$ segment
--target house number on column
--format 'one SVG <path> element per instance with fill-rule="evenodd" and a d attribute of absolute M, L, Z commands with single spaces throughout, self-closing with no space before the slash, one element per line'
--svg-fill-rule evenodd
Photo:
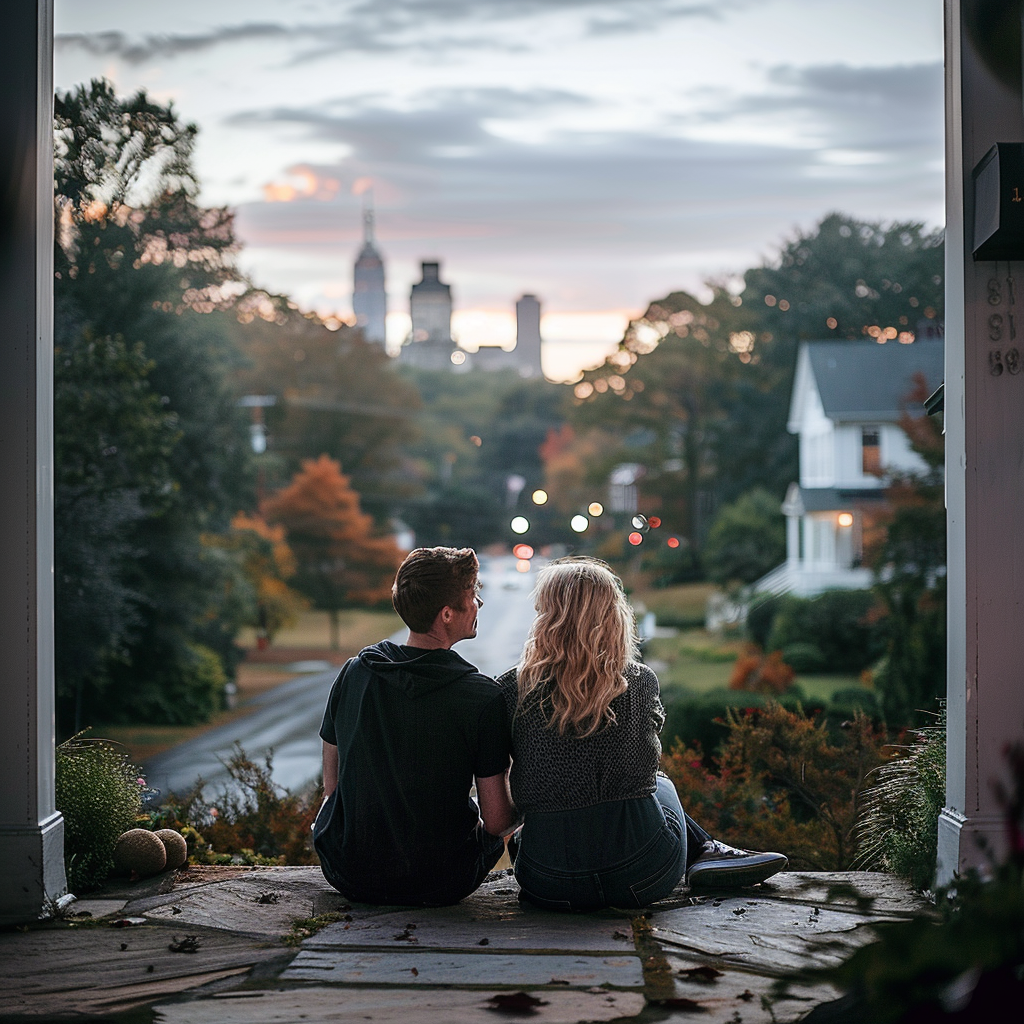
<path fill-rule="evenodd" d="M 987 322 L 989 340 L 996 344 L 1010 344 L 1009 348 L 995 347 L 990 349 L 988 353 L 989 373 L 994 376 L 1001 376 L 1005 371 L 1012 375 L 1019 374 L 1024 366 L 1019 349 L 1013 344 L 1017 339 L 1017 326 L 1015 322 L 1015 281 L 1011 275 L 1001 279 L 994 277 L 988 280 L 988 304 L 993 307 L 1000 307 L 1000 310 L 991 312 Z"/>

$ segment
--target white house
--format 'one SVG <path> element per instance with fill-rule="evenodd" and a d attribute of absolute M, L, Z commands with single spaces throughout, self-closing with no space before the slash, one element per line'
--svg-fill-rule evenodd
<path fill-rule="evenodd" d="M 787 520 L 787 561 L 754 584 L 753 590 L 811 595 L 832 588 L 861 588 L 871 586 L 871 570 L 861 565 L 863 515 L 882 506 L 889 470 L 925 470 L 925 462 L 912 449 L 898 422 L 904 412 L 921 416 L 924 407 L 907 399 L 918 374 L 923 375 L 929 394 L 943 381 L 944 341 L 922 338 L 911 343 L 864 341 L 824 341 L 803 343 L 799 350 L 787 428 L 799 437 L 799 482 L 790 483 L 782 508 Z"/>

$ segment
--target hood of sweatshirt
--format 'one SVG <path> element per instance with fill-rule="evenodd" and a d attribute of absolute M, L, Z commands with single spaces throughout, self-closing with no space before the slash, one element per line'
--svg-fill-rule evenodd
<path fill-rule="evenodd" d="M 357 660 L 376 676 L 389 685 L 397 687 L 414 698 L 427 695 L 465 676 L 480 673 L 477 668 L 450 649 L 437 649 L 423 650 L 403 647 L 389 640 L 385 640 L 361 650 Z"/>

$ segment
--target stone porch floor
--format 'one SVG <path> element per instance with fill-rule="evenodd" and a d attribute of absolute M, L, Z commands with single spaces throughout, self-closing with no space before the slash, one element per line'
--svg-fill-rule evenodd
<path fill-rule="evenodd" d="M 122 884 L 71 905 L 71 919 L 0 932 L 0 1021 L 107 1021 L 130 1024 L 261 1024 L 307 1021 L 323 1024 L 493 1024 L 500 1019 L 528 1018 L 540 1024 L 573 1024 L 577 1022 L 690 1020 L 742 1024 L 795 1021 L 839 994 L 827 986 L 796 987 L 786 1001 L 773 998 L 772 983 L 796 967 L 837 962 L 850 949 L 871 939 L 871 923 L 927 912 L 928 904 L 897 879 L 877 873 L 784 873 L 752 889 L 693 895 L 683 888 L 642 915 L 614 912 L 565 916 L 520 906 L 511 874 L 499 873 L 457 907 L 423 910 L 350 905 L 324 881 L 318 868 L 193 868 L 131 885 Z M 293 922 L 328 914 L 335 918 L 313 934 L 293 935 Z"/>

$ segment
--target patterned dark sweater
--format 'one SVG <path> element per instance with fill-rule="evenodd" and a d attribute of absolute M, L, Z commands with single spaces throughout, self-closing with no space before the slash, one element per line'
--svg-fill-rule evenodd
<path fill-rule="evenodd" d="M 528 705 L 517 713 L 517 673 L 514 668 L 499 676 L 513 737 L 513 760 L 510 779 L 513 800 L 519 812 L 558 811 L 582 808 L 609 801 L 642 797 L 654 793 L 661 749 L 659 735 L 665 719 L 657 676 L 648 666 L 630 662 L 626 668 L 627 690 L 611 702 L 617 721 L 586 738 L 548 728 L 542 703 L 544 688 L 531 695 Z"/>

